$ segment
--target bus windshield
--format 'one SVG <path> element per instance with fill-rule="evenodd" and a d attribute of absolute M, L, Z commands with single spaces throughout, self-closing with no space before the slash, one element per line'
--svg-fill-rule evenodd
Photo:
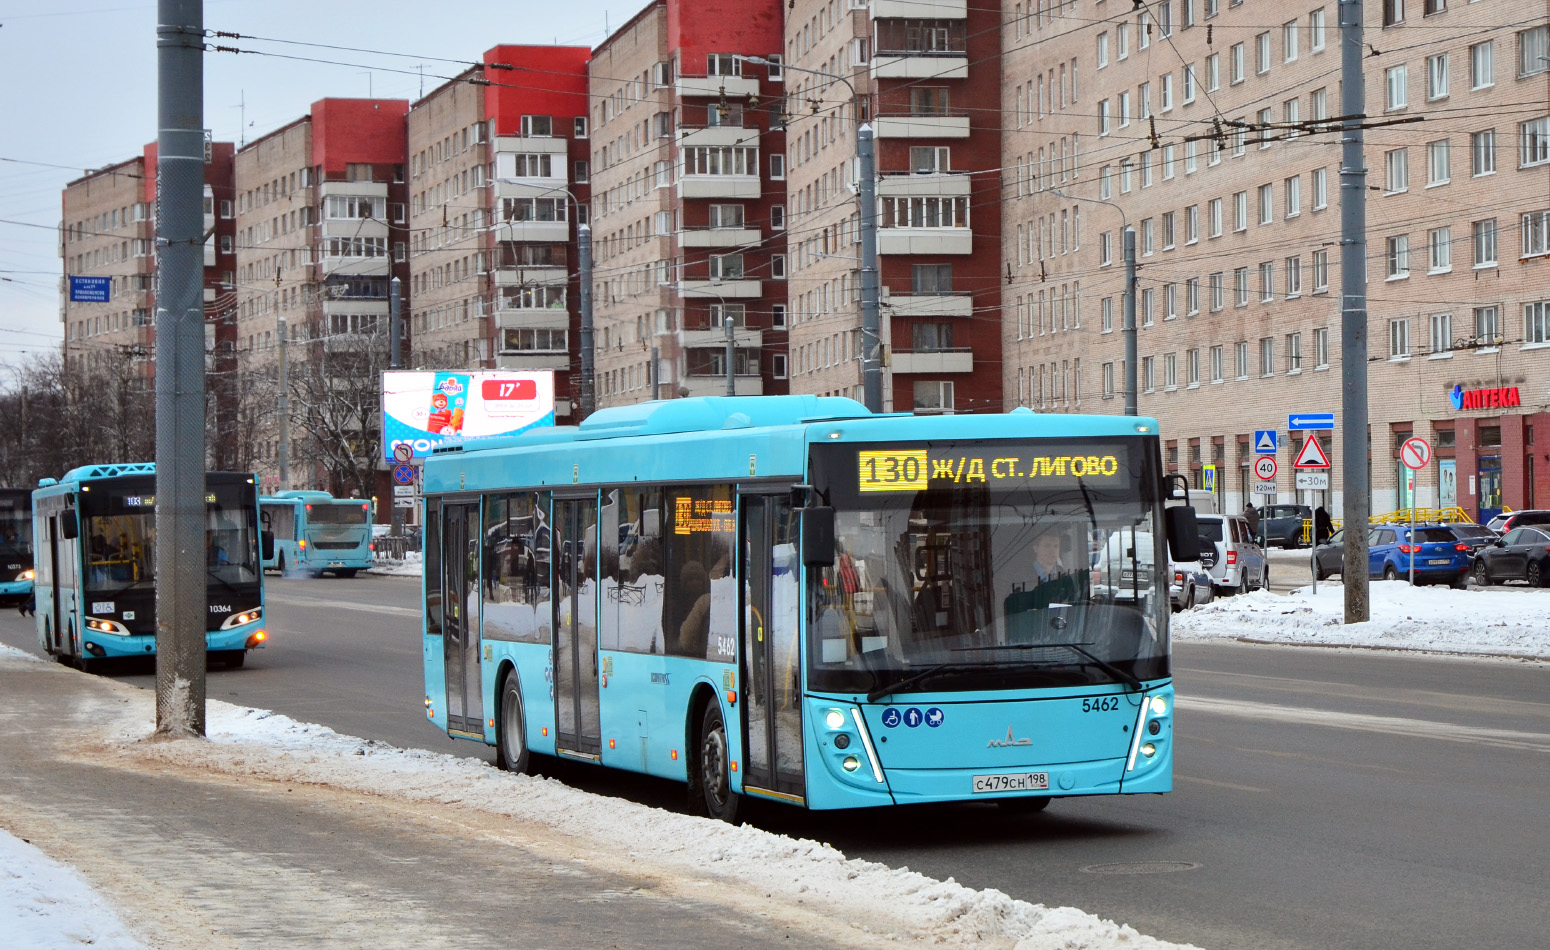
<path fill-rule="evenodd" d="M 1158 566 L 1169 564 L 1156 527 L 1159 515 L 1148 444 L 1138 439 L 1053 441 L 814 446 L 814 485 L 836 510 L 836 559 L 833 567 L 809 571 L 809 682 L 815 690 L 887 692 L 930 671 L 921 689 L 986 689 L 1133 681 L 1167 675 L 1167 584 L 1157 584 Z"/>
<path fill-rule="evenodd" d="M 306 510 L 307 540 L 322 550 L 337 550 L 363 546 L 368 539 L 368 528 L 369 512 L 364 503 L 357 501 L 341 501 L 333 503 L 315 503 L 308 505 Z"/>
<path fill-rule="evenodd" d="M 105 593 L 155 586 L 155 497 L 148 482 L 143 491 L 116 488 L 82 503 L 86 520 L 83 543 L 86 566 L 86 585 L 91 591 Z M 255 531 L 256 515 L 252 490 L 247 484 L 211 484 L 206 497 L 207 569 L 212 590 L 256 585 L 260 569 Z"/>
<path fill-rule="evenodd" d="M 32 553 L 32 522 L 30 497 L 15 500 L 0 498 L 0 558 L 30 558 Z"/>

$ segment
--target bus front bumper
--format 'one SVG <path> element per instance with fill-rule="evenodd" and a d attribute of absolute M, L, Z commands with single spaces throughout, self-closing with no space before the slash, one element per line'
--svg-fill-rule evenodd
<path fill-rule="evenodd" d="M 127 636 L 89 629 L 82 631 L 82 644 L 87 656 L 94 658 L 115 658 L 154 655 L 156 651 L 156 636 L 149 634 Z M 261 628 L 261 623 L 257 622 L 223 630 L 206 632 L 207 652 L 248 650 L 261 648 L 267 640 L 267 632 Z"/>
<path fill-rule="evenodd" d="M 24 581 L 15 581 L 0 583 L 0 598 L 20 598 L 25 599 L 33 594 L 34 583 L 31 579 Z"/>

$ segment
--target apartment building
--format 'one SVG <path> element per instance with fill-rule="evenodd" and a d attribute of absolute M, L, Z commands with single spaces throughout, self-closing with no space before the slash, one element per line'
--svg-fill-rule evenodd
<path fill-rule="evenodd" d="M 408 113 L 410 262 L 416 365 L 556 371 L 557 420 L 568 423 L 579 384 L 579 278 L 575 236 L 590 201 L 586 47 L 495 46 L 484 54 L 484 65 L 465 72 L 414 103 Z"/>
<path fill-rule="evenodd" d="M 61 295 L 62 357 L 69 372 L 132 379 L 149 394 L 154 384 L 156 281 L 156 191 L 157 143 L 146 144 L 140 156 L 94 171 L 65 185 L 61 199 L 60 253 L 65 277 Z M 235 393 L 232 387 L 235 327 L 229 296 L 234 268 L 232 196 L 233 142 L 207 142 L 204 193 L 204 298 L 207 324 L 208 384 L 214 396 L 217 432 L 229 424 Z M 108 277 L 106 300 L 71 300 L 70 277 Z M 214 465 L 228 460 L 220 444 L 211 447 Z"/>
<path fill-rule="evenodd" d="M 236 341 L 240 374 L 247 397 L 273 403 L 275 390 L 263 388 L 276 363 L 281 333 L 286 335 L 291 376 L 304 379 L 310 361 L 367 346 L 386 350 L 390 278 L 408 278 L 405 100 L 327 98 L 315 102 L 307 114 L 237 150 L 234 161 Z M 279 485 L 278 432 L 273 414 L 266 414 L 251 438 L 264 489 L 321 487 L 370 493 L 374 485 L 329 485 L 315 456 L 305 463 L 292 453 L 288 485 Z M 405 289 L 405 307 L 413 299 Z"/>
<path fill-rule="evenodd" d="M 1339 136 L 1326 121 L 1340 114 L 1338 15 L 1334 0 L 1268 9 L 1224 0 L 1162 0 L 1139 7 L 1100 0 L 1094 6 L 1015 4 L 1005 27 L 1008 125 L 1006 144 L 1011 280 L 1004 287 L 1004 384 L 1018 402 L 1043 411 L 1122 412 L 1124 388 L 1122 227 L 1136 231 L 1139 410 L 1160 420 L 1169 466 L 1202 486 L 1213 465 L 1226 509 L 1268 500 L 1252 494 L 1253 432 L 1280 429 L 1278 499 L 1341 504 L 1339 432 L 1316 433 L 1334 463 L 1331 494 L 1295 490 L 1291 471 L 1305 432 L 1288 432 L 1288 414 L 1340 411 Z M 1375 0 L 1365 8 L 1369 398 L 1373 511 L 1434 504 L 1459 505 L 1483 521 L 1501 509 L 1550 504 L 1550 447 L 1550 434 L 1550 96 L 1550 33 L 1541 8 L 1520 3 Z M 1397 449 L 1411 435 L 1427 438 L 1437 450 L 1428 469 L 1408 485 Z"/>
<path fill-rule="evenodd" d="M 1001 3 L 933 0 L 794 0 L 786 13 L 784 56 L 789 117 L 788 141 L 791 379 L 792 391 L 861 396 L 862 360 L 856 128 L 869 122 L 875 135 L 885 409 L 924 412 L 1002 411 L 1000 318 L 1002 269 Z"/>
<path fill-rule="evenodd" d="M 594 50 L 588 69 L 592 108 L 592 217 L 598 406 L 688 395 L 727 395 L 729 378 L 737 396 L 788 393 L 786 145 L 781 72 L 782 0 L 659 0 L 645 7 Z"/>

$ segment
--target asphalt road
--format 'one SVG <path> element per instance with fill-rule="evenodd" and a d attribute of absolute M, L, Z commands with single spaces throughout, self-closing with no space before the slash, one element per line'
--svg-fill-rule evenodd
<path fill-rule="evenodd" d="M 1058 800 L 1044 814 L 1016 819 L 977 803 L 833 815 L 764 806 L 753 821 L 771 830 L 826 840 L 849 854 L 1049 904 L 1067 904 L 1133 925 L 1143 933 L 1211 948 L 1428 948 L 1545 946 L 1550 849 L 1550 665 L 1222 643 L 1183 643 L 1175 650 L 1178 691 L 1176 791 L 1168 796 Z M 273 580 L 268 591 L 270 644 L 239 671 L 212 671 L 210 697 L 270 708 L 356 736 L 491 759 L 486 749 L 437 734 L 424 721 L 416 604 L 420 585 L 413 579 L 360 576 L 353 580 Z M 551 773 L 584 788 L 673 808 L 683 800 L 682 786 L 554 762 Z M 30 623 L 9 612 L 0 614 L 0 641 L 37 651 Z M 152 687 L 152 669 L 147 664 L 107 674 Z"/>

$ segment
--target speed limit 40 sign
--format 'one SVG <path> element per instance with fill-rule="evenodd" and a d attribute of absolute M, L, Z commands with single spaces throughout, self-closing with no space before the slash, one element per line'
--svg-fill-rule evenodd
<path fill-rule="evenodd" d="M 1275 481 L 1278 469 L 1276 458 L 1270 455 L 1261 455 L 1256 458 L 1254 466 L 1255 476 L 1262 481 Z"/>

